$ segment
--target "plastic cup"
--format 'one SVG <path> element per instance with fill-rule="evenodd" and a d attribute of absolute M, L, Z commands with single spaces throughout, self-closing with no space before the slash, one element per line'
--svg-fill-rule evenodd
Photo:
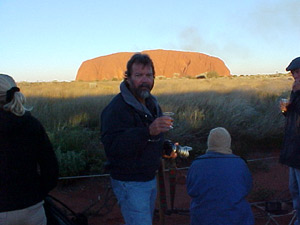
<path fill-rule="evenodd" d="M 174 120 L 172 117 L 173 116 L 176 114 L 172 112 L 163 112 L 163 116 L 167 116 L 171 117 L 171 120 L 172 124 Z M 170 126 L 170 129 L 173 129 L 173 126 Z"/>
<path fill-rule="evenodd" d="M 285 98 L 281 98 L 280 101 L 280 107 L 282 112 L 286 112 L 287 111 L 287 107 L 289 104 L 289 99 Z"/>

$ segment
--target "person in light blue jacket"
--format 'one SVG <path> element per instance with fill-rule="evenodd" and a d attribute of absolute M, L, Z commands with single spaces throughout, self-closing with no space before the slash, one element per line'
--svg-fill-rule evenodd
<path fill-rule="evenodd" d="M 225 128 L 219 127 L 211 130 L 207 142 L 208 147 L 205 154 L 196 158 L 193 162 L 188 172 L 187 179 L 187 189 L 188 193 L 191 198 L 190 211 L 191 225 L 254 225 L 254 219 L 250 205 L 246 199 L 252 188 L 252 177 L 245 161 L 238 156 L 232 154 L 231 145 L 231 137 L 229 133 Z"/>

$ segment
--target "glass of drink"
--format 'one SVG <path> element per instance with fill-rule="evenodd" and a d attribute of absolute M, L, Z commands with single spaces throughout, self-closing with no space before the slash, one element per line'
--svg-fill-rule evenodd
<path fill-rule="evenodd" d="M 285 98 L 281 98 L 280 101 L 280 108 L 282 112 L 286 112 L 287 111 L 287 107 L 289 104 L 289 99 Z"/>
<path fill-rule="evenodd" d="M 172 127 L 173 123 L 174 120 L 172 116 L 173 116 L 176 114 L 172 112 L 163 112 L 163 116 L 167 116 L 171 118 L 171 120 L 172 126 L 171 124 L 170 129 L 173 129 L 173 125 Z"/>

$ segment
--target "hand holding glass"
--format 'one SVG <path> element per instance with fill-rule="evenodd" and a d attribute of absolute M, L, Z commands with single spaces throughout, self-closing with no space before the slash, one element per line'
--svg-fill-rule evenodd
<path fill-rule="evenodd" d="M 170 123 L 171 121 L 170 129 L 173 129 L 173 123 L 174 119 L 171 117 L 174 116 L 175 113 L 171 112 L 163 112 L 163 116 L 167 116 L 170 117 Z"/>
<path fill-rule="evenodd" d="M 280 108 L 282 112 L 286 112 L 287 111 L 287 107 L 289 104 L 289 100 L 285 98 L 281 98 L 280 101 Z"/>

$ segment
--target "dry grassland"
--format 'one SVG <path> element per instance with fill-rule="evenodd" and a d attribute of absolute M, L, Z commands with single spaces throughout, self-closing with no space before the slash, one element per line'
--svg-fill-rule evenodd
<path fill-rule="evenodd" d="M 152 93 L 157 96 L 163 110 L 175 112 L 175 128 L 165 136 L 173 141 L 178 141 L 182 144 L 192 146 L 194 156 L 202 153 L 206 147 L 206 140 L 209 130 L 218 126 L 222 126 L 229 130 L 232 136 L 234 150 L 246 155 L 250 151 L 269 151 L 280 147 L 282 138 L 284 121 L 279 109 L 279 97 L 288 97 L 293 81 L 290 76 L 284 75 L 280 76 L 261 76 L 218 78 L 208 79 L 173 79 L 155 80 L 155 86 Z M 91 157 L 97 157 L 103 159 L 103 149 L 99 141 L 100 131 L 99 117 L 102 110 L 119 91 L 119 85 L 121 81 L 105 81 L 101 82 L 56 82 L 34 83 L 22 83 L 18 84 L 28 100 L 28 105 L 33 107 L 32 114 L 41 120 L 45 126 L 57 151 L 66 154 L 71 152 L 88 154 L 84 169 L 86 171 L 88 165 L 92 164 Z"/>

